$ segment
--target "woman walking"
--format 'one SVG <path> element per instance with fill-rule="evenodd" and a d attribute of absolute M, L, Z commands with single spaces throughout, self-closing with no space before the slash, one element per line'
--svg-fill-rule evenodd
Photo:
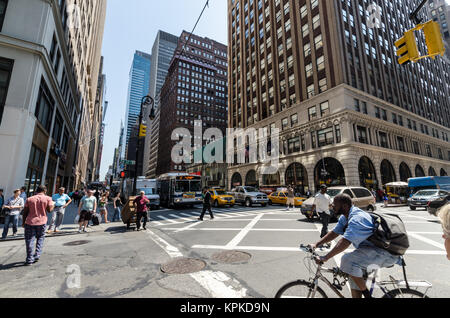
<path fill-rule="evenodd" d="M 112 222 L 116 222 L 116 218 L 119 222 L 121 218 L 121 208 L 123 205 L 123 204 L 120 198 L 120 192 L 118 192 L 114 198 L 113 201 L 114 209 L 114 213 Z"/>
<path fill-rule="evenodd" d="M 5 222 L 3 230 L 2 239 L 6 239 L 9 230 L 9 226 L 12 222 L 13 230 L 13 237 L 15 237 L 17 233 L 18 229 L 19 216 L 21 211 L 23 210 L 25 204 L 23 199 L 20 195 L 22 191 L 18 189 L 14 191 L 14 196 L 7 200 L 4 208 L 8 210 L 5 220 Z"/>
<path fill-rule="evenodd" d="M 108 195 L 106 192 L 105 195 L 104 193 L 100 199 L 99 204 L 100 215 L 103 216 L 104 214 L 105 222 L 105 223 L 109 223 L 108 220 L 108 213 L 107 209 L 108 199 Z"/>

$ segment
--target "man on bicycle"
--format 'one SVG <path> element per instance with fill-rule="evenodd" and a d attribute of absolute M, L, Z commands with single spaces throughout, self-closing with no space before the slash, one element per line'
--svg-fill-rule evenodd
<path fill-rule="evenodd" d="M 387 251 L 376 246 L 367 240 L 374 232 L 376 228 L 372 218 L 370 214 L 354 206 L 351 197 L 345 193 L 334 197 L 334 212 L 340 217 L 337 226 L 317 243 L 311 246 L 314 249 L 332 241 L 342 235 L 343 237 L 327 255 L 316 259 L 317 264 L 322 264 L 348 249 L 352 243 L 356 249 L 353 252 L 343 255 L 341 261 L 341 271 L 349 275 L 353 298 L 360 298 L 364 295 L 365 298 L 371 298 L 371 295 L 367 288 L 366 283 L 363 277 L 369 267 L 375 266 L 381 268 L 390 267 L 401 262 L 400 257 L 392 255 Z"/>

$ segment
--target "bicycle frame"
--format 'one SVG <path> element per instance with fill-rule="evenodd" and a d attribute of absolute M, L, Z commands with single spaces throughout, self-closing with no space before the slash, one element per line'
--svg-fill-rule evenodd
<path fill-rule="evenodd" d="M 326 277 L 322 274 L 322 270 L 328 273 L 334 273 L 334 271 L 330 269 L 326 268 L 323 267 L 319 265 L 317 269 L 317 271 L 313 281 L 314 283 L 314 289 L 311 297 L 314 298 L 317 291 L 318 284 L 319 280 L 320 280 L 326 284 L 333 292 L 341 298 L 346 298 Z M 311 296 L 311 295 L 307 295 L 310 296 Z"/>

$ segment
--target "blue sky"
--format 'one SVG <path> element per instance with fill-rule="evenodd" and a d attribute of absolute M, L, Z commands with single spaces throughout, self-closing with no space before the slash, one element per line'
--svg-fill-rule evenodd
<path fill-rule="evenodd" d="M 105 121 L 106 125 L 100 177 L 102 181 L 112 161 L 114 153 L 114 149 L 118 146 L 121 120 L 125 120 L 125 115 L 129 74 L 134 52 L 138 50 L 150 53 L 158 30 L 162 30 L 179 36 L 183 30 L 191 31 L 206 1 L 202 0 L 108 0 L 108 5 L 103 43 L 104 69 L 107 79 L 107 86 L 106 99 L 109 103 Z M 227 44 L 227 0 L 210 0 L 210 3 L 197 27 L 195 34 L 208 37 L 223 43 Z"/>

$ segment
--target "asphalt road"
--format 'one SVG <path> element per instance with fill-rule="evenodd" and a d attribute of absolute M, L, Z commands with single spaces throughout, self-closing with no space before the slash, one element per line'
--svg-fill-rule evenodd
<path fill-rule="evenodd" d="M 63 229 L 68 235 L 46 238 L 43 257 L 40 262 L 31 267 L 22 267 L 25 256 L 25 248 L 22 240 L 0 242 L 0 287 L 0 297 L 203 297 L 220 297 L 224 298 L 243 297 L 273 297 L 281 286 L 290 281 L 310 278 L 309 271 L 304 261 L 305 254 L 299 250 L 299 245 L 317 242 L 320 232 L 320 224 L 307 222 L 298 209 L 294 212 L 286 212 L 283 207 L 249 208 L 237 206 L 231 209 L 213 209 L 217 217 L 212 221 L 207 214 L 204 222 L 197 221 L 201 209 L 151 211 L 151 224 L 145 232 L 126 232 L 123 223 L 112 223 L 90 228 L 89 234 L 70 234 L 77 228 L 73 223 L 76 213 L 76 206 L 71 206 L 66 213 Z M 399 214 L 405 222 L 410 238 L 411 246 L 405 258 L 409 280 L 427 280 L 434 286 L 427 294 L 431 297 L 450 297 L 450 263 L 447 259 L 443 244 L 442 229 L 436 218 L 423 211 L 409 211 L 407 207 L 393 207 L 377 211 Z M 161 265 L 180 258 L 195 258 L 204 262 L 205 267 L 197 273 L 170 275 L 160 271 Z M 250 259 L 231 264 L 224 263 L 216 258 L 216 254 L 225 251 L 242 251 L 251 255 Z M 402 280 L 402 269 L 398 266 L 391 269 L 384 269 L 381 274 L 381 280 L 387 279 L 390 275 Z M 77 246 L 65 246 L 64 244 L 87 239 L 86 244 Z M 326 266 L 332 267 L 339 263 L 341 258 L 337 257 Z M 344 288 L 345 295 L 349 295 L 348 289 Z M 335 226 L 331 223 L 330 230 Z"/>

